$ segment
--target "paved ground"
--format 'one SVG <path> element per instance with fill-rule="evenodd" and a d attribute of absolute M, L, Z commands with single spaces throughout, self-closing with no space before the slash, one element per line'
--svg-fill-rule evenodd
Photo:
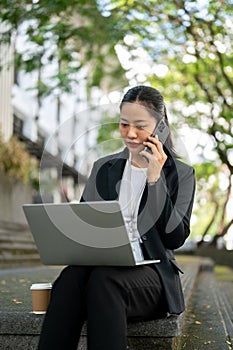
<path fill-rule="evenodd" d="M 233 350 L 233 270 L 225 266 L 216 266 L 214 275 L 212 271 L 203 271 L 199 276 L 196 287 L 193 292 L 192 301 L 188 307 L 187 316 L 185 326 L 184 335 L 181 340 L 180 350 Z M 0 311 L 31 311 L 31 296 L 30 287 L 32 283 L 43 282 L 53 282 L 59 274 L 63 267 L 42 266 L 7 269 L 0 270 Z"/>
<path fill-rule="evenodd" d="M 216 281 L 209 272 L 202 272 L 199 277 L 198 283 L 193 293 L 192 299 L 192 303 L 189 305 L 186 320 L 186 324 L 183 337 L 182 337 L 180 350 L 200 350 L 204 349 L 219 350 L 229 350 L 233 349 L 233 270 L 226 268 L 227 272 L 225 274 L 225 280 L 220 280 L 223 278 L 223 274 L 216 273 Z"/>
<path fill-rule="evenodd" d="M 32 283 L 49 282 L 53 282 L 60 272 L 63 267 L 55 267 L 37 266 L 39 267 L 24 268 L 20 268 L 6 269 L 0 270 L 0 311 L 31 311 L 31 294 L 30 287 Z"/>

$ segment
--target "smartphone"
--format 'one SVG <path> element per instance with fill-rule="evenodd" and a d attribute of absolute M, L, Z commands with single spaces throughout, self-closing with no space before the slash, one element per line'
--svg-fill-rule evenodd
<path fill-rule="evenodd" d="M 157 134 L 159 141 L 163 144 L 164 144 L 170 132 L 169 128 L 164 120 L 165 119 L 161 119 L 157 125 L 156 126 L 154 130 L 151 135 L 151 136 L 155 137 Z M 148 153 L 152 154 L 151 148 L 147 147 L 145 149 Z M 149 160 L 145 157 L 147 161 Z"/>

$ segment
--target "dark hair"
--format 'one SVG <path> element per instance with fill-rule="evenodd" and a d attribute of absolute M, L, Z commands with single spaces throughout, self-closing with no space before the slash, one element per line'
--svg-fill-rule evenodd
<path fill-rule="evenodd" d="M 169 128 L 169 122 L 168 122 L 166 106 L 165 107 L 164 99 L 162 95 L 159 91 L 154 88 L 140 85 L 132 88 L 127 91 L 122 100 L 120 104 L 120 111 L 123 104 L 126 103 L 133 103 L 135 102 L 143 106 L 147 109 L 151 116 L 155 118 L 157 122 L 163 117 Z M 174 149 L 173 143 L 171 137 L 171 132 L 169 135 L 164 145 L 165 151 L 169 155 L 176 157 L 178 156 Z"/>

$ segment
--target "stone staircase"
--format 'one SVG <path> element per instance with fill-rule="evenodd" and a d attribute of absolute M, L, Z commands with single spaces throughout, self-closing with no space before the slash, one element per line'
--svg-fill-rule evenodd
<path fill-rule="evenodd" d="M 18 266 L 18 264 L 23 265 L 27 265 L 38 264 L 40 261 L 39 255 L 35 244 L 33 238 L 27 225 L 17 223 L 13 223 L 5 221 L 0 221 L 0 268 L 11 267 Z"/>

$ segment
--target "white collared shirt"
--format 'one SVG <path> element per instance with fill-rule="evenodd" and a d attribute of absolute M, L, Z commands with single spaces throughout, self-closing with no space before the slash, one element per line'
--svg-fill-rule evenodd
<path fill-rule="evenodd" d="M 139 168 L 132 165 L 129 159 L 126 164 L 121 182 L 119 198 L 119 201 L 125 222 L 126 226 L 128 230 L 130 240 L 140 237 L 137 227 L 137 218 L 138 214 L 139 206 L 143 192 L 146 182 L 146 176 L 147 168 Z"/>

